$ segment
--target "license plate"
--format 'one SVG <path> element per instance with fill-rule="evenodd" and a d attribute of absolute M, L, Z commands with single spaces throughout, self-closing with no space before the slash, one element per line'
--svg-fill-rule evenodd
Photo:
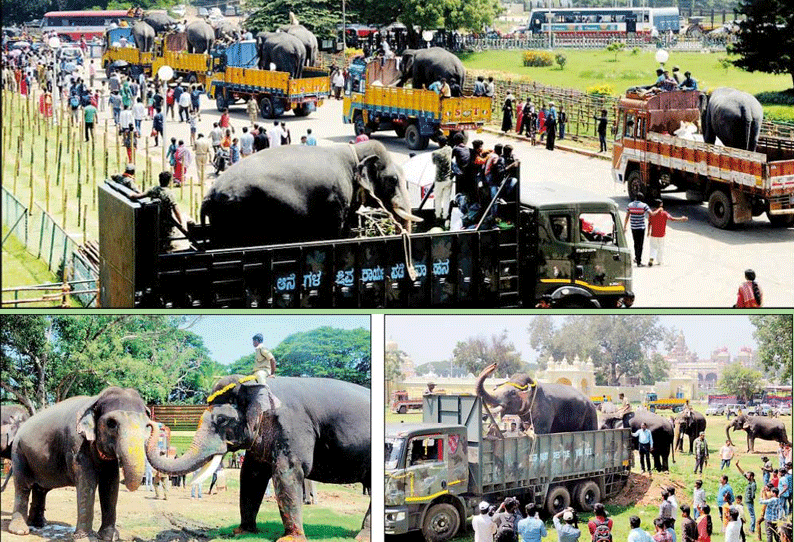
<path fill-rule="evenodd" d="M 458 123 L 460 124 L 448 125 L 442 125 L 441 128 L 447 130 L 478 130 L 478 125 L 471 123 Z"/>

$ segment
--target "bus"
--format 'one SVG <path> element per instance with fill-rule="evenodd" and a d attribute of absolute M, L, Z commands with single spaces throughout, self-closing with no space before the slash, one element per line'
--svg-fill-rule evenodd
<path fill-rule="evenodd" d="M 106 31 L 111 24 L 118 24 L 122 23 L 131 24 L 134 14 L 129 10 L 99 10 L 95 11 L 56 11 L 45 13 L 42 25 L 42 32 L 54 32 L 61 38 L 65 37 L 74 42 L 84 38 L 88 41 L 94 38 L 102 39 Z"/>
<path fill-rule="evenodd" d="M 536 34 L 549 33 L 548 13 L 552 15 L 551 30 L 554 34 L 565 35 L 590 35 L 595 36 L 637 34 L 650 34 L 655 26 L 659 34 L 671 30 L 675 33 L 679 32 L 681 24 L 678 7 L 653 8 L 641 7 L 632 8 L 536 8 L 532 10 L 528 24 L 528 31 Z"/>

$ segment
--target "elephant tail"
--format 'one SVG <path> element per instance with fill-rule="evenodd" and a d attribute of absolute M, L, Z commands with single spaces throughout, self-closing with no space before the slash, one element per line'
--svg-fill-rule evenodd
<path fill-rule="evenodd" d="M 210 213 L 211 200 L 209 198 L 205 198 L 201 204 L 200 215 L 200 222 L 202 227 L 206 226 L 206 218 Z"/>
<path fill-rule="evenodd" d="M 750 123 L 749 122 L 747 133 L 746 149 L 752 152 L 756 151 L 757 144 L 761 126 L 759 120 L 754 117 Z"/>

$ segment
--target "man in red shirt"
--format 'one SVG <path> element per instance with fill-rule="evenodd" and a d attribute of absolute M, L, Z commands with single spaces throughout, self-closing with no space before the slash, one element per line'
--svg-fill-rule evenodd
<path fill-rule="evenodd" d="M 649 215 L 649 222 L 648 235 L 650 238 L 650 257 L 648 265 L 653 266 L 655 262 L 659 265 L 663 264 L 664 241 L 666 230 L 666 225 L 668 220 L 675 221 L 688 221 L 688 217 L 684 216 L 678 217 L 674 217 L 668 213 L 663 208 L 663 203 L 661 199 L 655 199 L 657 209 Z"/>

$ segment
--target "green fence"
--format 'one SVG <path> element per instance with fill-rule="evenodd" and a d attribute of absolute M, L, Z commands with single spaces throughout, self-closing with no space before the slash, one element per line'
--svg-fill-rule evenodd
<path fill-rule="evenodd" d="M 28 240 L 28 210 L 13 194 L 4 187 L 0 187 L 2 190 L 2 207 L 0 210 L 3 220 L 3 226 L 8 228 L 8 231 L 4 231 L 2 240 L 4 245 L 9 235 L 14 235 L 27 246 Z"/>

